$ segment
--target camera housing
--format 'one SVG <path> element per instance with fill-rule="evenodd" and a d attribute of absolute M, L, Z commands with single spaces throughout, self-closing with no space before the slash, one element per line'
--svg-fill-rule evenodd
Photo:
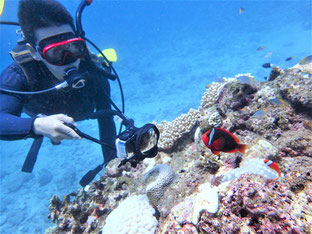
<path fill-rule="evenodd" d="M 136 167 L 137 163 L 144 160 L 146 158 L 151 158 L 156 156 L 158 152 L 158 147 L 157 145 L 159 137 L 159 131 L 154 124 L 147 124 L 140 128 L 137 128 L 133 126 L 129 127 L 123 132 L 119 135 L 115 142 L 116 146 L 117 154 L 118 157 L 123 159 L 119 166 L 124 164 L 129 161 L 133 167 Z"/>
<path fill-rule="evenodd" d="M 120 158 L 132 158 L 130 157 L 134 155 L 134 147 L 133 142 L 134 144 L 134 138 L 133 140 L 136 131 L 138 128 L 133 127 L 129 127 L 123 132 L 119 135 L 115 142 L 116 145 L 117 155 Z"/>

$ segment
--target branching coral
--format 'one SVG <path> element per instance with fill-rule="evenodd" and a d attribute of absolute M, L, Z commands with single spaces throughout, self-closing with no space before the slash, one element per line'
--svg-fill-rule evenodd
<path fill-rule="evenodd" d="M 201 103 L 200 110 L 206 109 L 212 106 L 217 103 L 218 98 L 222 91 L 222 90 L 226 83 L 219 83 L 213 82 L 212 84 L 207 86 L 206 90 L 201 100 Z"/>
<path fill-rule="evenodd" d="M 160 134 L 160 138 L 158 144 L 159 148 L 165 150 L 170 150 L 174 147 L 177 140 L 182 138 L 184 134 L 186 134 L 190 132 L 194 127 L 198 118 L 199 114 L 198 110 L 192 109 L 191 108 L 187 114 L 183 114 L 171 122 L 163 121 L 159 124 L 156 123 L 158 130 L 159 128 Z"/>

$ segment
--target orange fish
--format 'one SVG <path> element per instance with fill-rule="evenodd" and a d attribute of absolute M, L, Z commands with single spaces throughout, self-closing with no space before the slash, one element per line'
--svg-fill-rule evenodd
<path fill-rule="evenodd" d="M 281 174 L 280 169 L 277 163 L 274 162 L 270 160 L 266 159 L 264 159 L 264 163 L 269 167 L 277 172 L 279 177 L 277 179 L 281 177 Z"/>
<path fill-rule="evenodd" d="M 239 151 L 239 152 L 244 153 L 247 147 L 248 146 L 244 144 L 240 144 L 240 140 L 238 138 L 228 131 L 222 128 L 213 128 L 204 133 L 205 134 L 201 137 L 205 145 L 211 150 L 213 154 L 217 155 L 221 152 L 231 153 Z"/>

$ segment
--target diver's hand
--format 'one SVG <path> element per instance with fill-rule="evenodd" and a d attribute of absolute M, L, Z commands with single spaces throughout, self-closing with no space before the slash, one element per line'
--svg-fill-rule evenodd
<path fill-rule="evenodd" d="M 41 117 L 36 118 L 34 122 L 34 133 L 38 135 L 42 135 L 47 137 L 51 139 L 54 143 L 59 143 L 64 139 L 81 139 L 81 137 L 71 128 L 65 125 L 64 123 L 70 123 L 74 125 L 76 125 L 73 118 L 70 117 L 63 114 L 57 114 L 53 115 Z"/>

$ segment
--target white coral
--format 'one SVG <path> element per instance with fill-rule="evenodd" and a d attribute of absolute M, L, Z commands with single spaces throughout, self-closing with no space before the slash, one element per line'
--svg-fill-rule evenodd
<path fill-rule="evenodd" d="M 309 74 L 311 75 L 312 73 L 312 63 L 310 62 L 311 63 L 303 64 L 297 64 L 292 68 L 295 69 L 299 69 L 302 73 Z"/>
<path fill-rule="evenodd" d="M 276 171 L 272 169 L 264 163 L 264 159 L 262 158 L 254 158 L 244 161 L 242 164 L 239 168 L 233 169 L 226 173 L 222 180 L 222 182 L 231 181 L 240 177 L 241 175 L 246 174 L 253 174 L 260 175 L 268 179 L 278 179 L 279 175 Z"/>
<path fill-rule="evenodd" d="M 172 148 L 174 144 L 178 139 L 182 137 L 183 134 L 190 132 L 193 128 L 197 120 L 199 115 L 199 111 L 191 108 L 187 114 L 183 114 L 171 122 L 163 121 L 159 124 L 155 123 L 160 132 L 160 138 L 158 144 L 159 147 L 163 149 L 168 150 Z"/>
<path fill-rule="evenodd" d="M 192 223 L 196 225 L 198 222 L 200 215 L 201 211 L 204 210 L 208 211 L 210 213 L 215 213 L 218 211 L 219 205 L 218 190 L 216 187 L 212 187 L 210 183 L 209 182 L 199 186 L 199 191 L 198 193 L 193 196 L 195 196 L 194 201 L 192 215 Z"/>
<path fill-rule="evenodd" d="M 222 118 L 220 114 L 218 113 L 220 112 L 215 111 L 217 112 L 212 113 L 209 118 L 208 120 L 208 124 L 211 126 L 216 128 L 221 126 L 222 124 Z"/>
<path fill-rule="evenodd" d="M 220 95 L 223 88 L 227 82 L 227 81 L 223 83 L 221 83 L 213 82 L 212 84 L 207 86 L 206 90 L 201 100 L 201 105 L 200 110 L 205 109 L 215 104 L 218 99 L 219 95 Z"/>
<path fill-rule="evenodd" d="M 109 234 L 113 233 L 124 234 L 154 234 L 158 224 L 157 220 L 154 216 L 155 210 L 150 204 L 148 199 L 146 195 L 138 195 L 136 196 L 129 197 L 120 203 L 118 207 L 109 214 L 106 220 L 106 223 L 102 231 L 103 234 Z"/>

